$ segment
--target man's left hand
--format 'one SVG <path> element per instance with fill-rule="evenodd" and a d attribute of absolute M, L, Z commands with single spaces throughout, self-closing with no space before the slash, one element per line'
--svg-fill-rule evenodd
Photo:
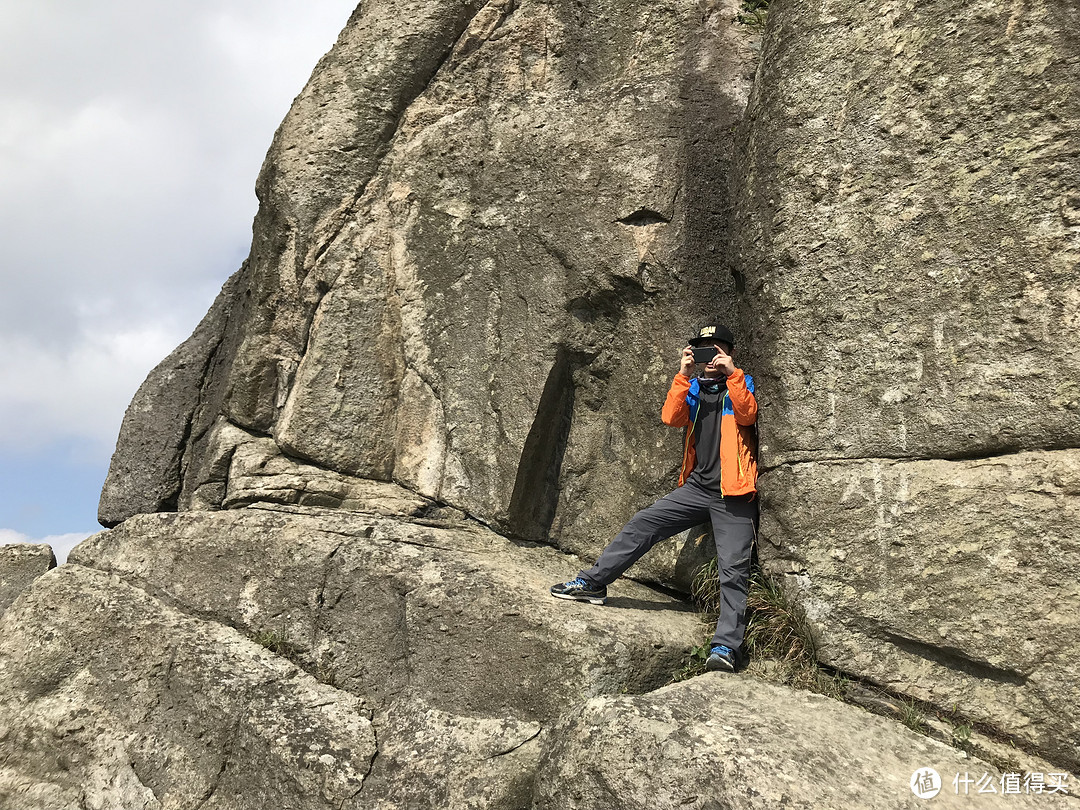
<path fill-rule="evenodd" d="M 725 352 L 723 348 L 717 346 L 717 353 L 711 361 L 705 367 L 707 372 L 711 372 L 720 371 L 725 377 L 729 377 L 735 370 L 734 362 L 731 356 Z"/>

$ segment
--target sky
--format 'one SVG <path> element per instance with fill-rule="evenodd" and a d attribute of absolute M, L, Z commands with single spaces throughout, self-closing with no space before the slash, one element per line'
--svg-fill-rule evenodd
<path fill-rule="evenodd" d="M 126 406 L 148 372 L 191 333 L 222 285 L 248 254 L 255 207 L 254 182 L 276 127 L 353 10 L 357 0 L 188 0 L 182 4 L 137 0 L 0 0 L 0 542 L 50 542 L 61 561 L 74 544 L 97 530 L 97 503 Z"/>

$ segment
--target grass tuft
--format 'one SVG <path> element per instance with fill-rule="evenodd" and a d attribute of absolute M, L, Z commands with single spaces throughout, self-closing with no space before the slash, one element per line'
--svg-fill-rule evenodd
<path fill-rule="evenodd" d="M 735 16 L 734 21 L 747 27 L 753 29 L 760 30 L 764 28 L 768 19 L 769 0 L 743 0 L 740 10 Z"/>
<path fill-rule="evenodd" d="M 337 668 L 333 658 L 333 653 L 329 652 L 313 663 L 301 646 L 289 641 L 284 618 L 279 630 L 265 628 L 254 632 L 250 637 L 258 644 L 311 674 L 318 682 L 337 687 Z"/>
<path fill-rule="evenodd" d="M 288 641 L 283 627 L 280 633 L 270 629 L 263 629 L 255 632 L 252 636 L 253 640 L 271 652 L 290 661 L 298 666 L 304 667 L 301 657 L 302 651 L 300 647 Z"/>
<path fill-rule="evenodd" d="M 909 698 L 901 702 L 900 709 L 900 719 L 903 724 L 909 728 L 921 734 L 928 734 L 928 728 L 926 716 L 917 702 L 913 698 Z"/>
<path fill-rule="evenodd" d="M 804 612 L 783 587 L 780 581 L 758 570 L 751 574 L 748 584 L 747 619 L 748 625 L 743 645 L 756 674 L 768 680 L 820 693 L 843 700 L 848 692 L 851 681 L 839 673 L 828 672 L 818 665 L 813 633 Z M 703 673 L 713 629 L 721 611 L 721 595 L 716 562 L 714 558 L 696 573 L 691 584 L 691 595 L 703 622 L 703 643 L 691 649 L 681 669 L 672 674 L 672 681 L 680 681 Z"/>
<path fill-rule="evenodd" d="M 803 610 L 788 594 L 779 581 L 758 570 L 750 578 L 747 607 L 748 624 L 745 644 L 749 652 L 756 657 L 773 658 L 786 663 L 795 663 L 817 669 L 815 643 L 810 627 Z"/>
<path fill-rule="evenodd" d="M 797 662 L 811 664 L 816 659 L 813 635 L 804 612 L 788 595 L 779 581 L 758 570 L 751 574 L 748 584 L 747 611 L 747 631 L 744 641 L 747 652 L 753 657 L 770 658 L 789 663 Z M 696 573 L 691 585 L 691 595 L 705 623 L 715 624 L 721 609 L 721 595 L 716 560 L 713 559 Z"/>

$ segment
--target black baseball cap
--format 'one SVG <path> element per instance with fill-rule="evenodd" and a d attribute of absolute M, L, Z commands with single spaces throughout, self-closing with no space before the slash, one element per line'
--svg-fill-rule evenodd
<path fill-rule="evenodd" d="M 697 334 L 688 341 L 691 346 L 697 346 L 703 343 L 724 343 L 733 349 L 735 345 L 735 340 L 731 331 L 725 326 L 718 323 L 713 323 L 702 326 L 697 332 Z"/>

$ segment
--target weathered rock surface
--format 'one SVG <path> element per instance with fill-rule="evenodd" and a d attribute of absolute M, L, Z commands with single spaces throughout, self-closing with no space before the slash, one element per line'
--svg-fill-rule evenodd
<path fill-rule="evenodd" d="M 748 115 L 748 147 L 741 157 L 736 260 L 745 276 L 745 319 L 762 393 L 762 449 L 770 463 L 843 457 L 972 457 L 1021 450 L 1080 447 L 1080 343 L 1070 338 L 1080 326 L 1080 186 L 1074 166 L 1080 147 L 1080 5 L 1074 2 L 1006 4 L 981 0 L 953 8 L 906 2 L 873 5 L 847 0 L 820 5 L 778 0 L 772 7 L 761 68 Z"/>
<path fill-rule="evenodd" d="M 475 523 L 442 519 L 438 522 L 304 507 L 265 506 L 219 512 L 142 515 L 87 540 L 71 553 L 69 564 L 41 579 L 4 618 L 0 657 L 0 802 L 13 806 L 138 808 L 209 807 L 436 807 L 527 808 L 544 738 L 542 727 L 590 695 L 648 690 L 666 681 L 701 634 L 700 622 L 682 603 L 629 581 L 615 589 L 608 609 L 553 600 L 546 589 L 573 561 L 549 547 L 518 547 Z"/>
<path fill-rule="evenodd" d="M 0 802 L 6 807 L 128 809 L 202 807 L 364 808 L 727 807 L 912 807 L 909 779 L 914 770 L 934 766 L 946 782 L 936 802 L 952 807 L 951 774 L 1001 775 L 987 764 L 849 705 L 750 678 L 709 676 L 633 696 L 665 680 L 674 638 L 698 639 L 696 618 L 642 585 L 620 582 L 607 609 L 553 600 L 535 581 L 547 584 L 561 554 L 547 547 L 515 547 L 489 531 L 458 520 L 429 526 L 399 517 L 287 506 L 265 506 L 219 512 L 144 515 L 90 538 L 72 552 L 70 563 L 41 577 L 4 617 L 0 642 Z M 1027 806 L 1032 797 L 1006 796 L 1007 806 Z M 1039 796 L 1039 806 L 1060 807 L 1054 796 Z"/>
<path fill-rule="evenodd" d="M 546 722 L 583 697 L 609 693 L 646 691 L 667 682 L 691 646 L 700 642 L 701 622 L 684 604 L 633 582 L 618 583 L 606 609 L 552 599 L 547 588 L 575 573 L 577 561 L 546 546 L 520 547 L 471 522 L 406 520 L 312 508 L 258 506 L 224 512 L 141 515 L 83 542 L 68 557 L 73 562 L 107 570 L 183 608 L 252 633 L 273 633 L 291 646 L 308 668 L 382 709 L 395 697 L 419 696 L 434 710 L 452 714 Z"/>
<path fill-rule="evenodd" d="M 1034 746 L 1053 761 L 1075 768 L 1080 764 L 1075 743 L 1080 736 L 1080 560 L 1080 451 L 1024 453 L 977 461 L 915 461 L 813 462 L 788 466 L 771 473 L 762 531 L 773 567 L 795 574 L 792 581 L 819 635 L 819 658 L 846 671 L 860 673 L 885 686 L 952 709 Z"/>
<path fill-rule="evenodd" d="M 50 546 L 46 544 L 19 543 L 0 546 L 0 615 L 4 612 L 22 592 L 26 590 L 37 578 L 56 566 L 56 558 Z"/>
<path fill-rule="evenodd" d="M 64 810 L 74 807 L 131 810 L 166 808 L 338 808 L 363 806 L 357 798 L 377 747 L 368 710 L 361 698 L 325 685 L 228 627 L 187 616 L 104 573 L 66 564 L 38 580 L 31 591 L 4 615 L 0 646 L 0 807 Z"/>
<path fill-rule="evenodd" d="M 418 701 L 406 699 L 394 703 L 388 712 L 375 716 L 380 738 L 379 755 L 368 777 L 364 795 L 378 797 L 376 805 L 381 810 L 417 810 L 421 808 L 528 808 L 531 803 L 534 777 L 540 760 L 542 733 L 540 724 L 505 718 L 496 719 L 447 715 Z"/>
<path fill-rule="evenodd" d="M 385 0 L 360 7 L 293 107 L 274 140 L 259 180 L 260 209 L 250 258 L 235 279 L 224 337 L 191 409 L 192 388 L 175 400 L 178 420 L 158 428 L 142 407 L 132 411 L 126 433 L 154 433 L 183 460 L 179 508 L 211 508 L 222 489 L 220 420 L 276 442 L 287 457 L 353 477 L 393 481 L 529 539 L 548 539 L 575 553 L 595 555 L 633 511 L 671 488 L 679 455 L 680 431 L 663 429 L 658 414 L 690 325 L 719 312 L 733 317 L 734 286 L 726 265 L 733 127 L 743 112 L 755 59 L 755 36 L 732 21 L 739 4 L 609 0 L 587 10 L 568 1 Z M 164 498 L 138 503 L 106 488 L 101 511 L 109 523 L 136 513 L 169 508 Z M 146 491 L 175 491 L 175 463 L 150 465 L 143 474 L 164 481 Z M 114 466 L 119 470 L 139 466 L 139 442 L 125 439 Z M 655 562 L 641 575 L 672 580 L 672 569 Z"/>
<path fill-rule="evenodd" d="M 1080 445 L 1080 343 L 1071 338 L 1080 323 L 1080 190 L 1074 164 L 1080 145 L 1080 7 L 1075 2 L 1002 5 L 982 0 L 951 7 L 902 2 L 871 5 L 845 0 L 822 5 L 776 0 L 746 121 L 747 151 L 740 153 L 736 262 L 745 277 L 743 320 L 759 390 L 763 480 L 762 554 L 776 569 L 798 572 L 806 607 L 820 630 L 824 660 L 950 710 L 959 710 L 1030 744 L 1055 761 L 1077 765 L 1077 587 L 1077 449 Z"/>
<path fill-rule="evenodd" d="M 868 809 L 935 807 L 1074 807 L 1076 803 L 1061 795 L 1024 795 L 1021 780 L 1016 793 L 1003 794 L 1002 773 L 990 765 L 893 722 L 823 696 L 748 678 L 709 674 L 637 697 L 595 697 L 551 732 L 554 743 L 546 752 L 537 780 L 536 809 L 621 807 L 627 810 L 663 808 L 708 808 L 738 810 L 785 808 L 863 808 Z M 918 799 L 910 787 L 913 773 L 933 767 L 939 777 L 940 792 L 932 799 Z M 961 778 L 986 779 L 997 793 L 978 793 L 975 784 L 952 786 L 957 773 Z"/>
<path fill-rule="evenodd" d="M 325 507 L 401 516 L 464 517 L 460 512 L 392 483 L 349 476 L 286 457 L 272 439 L 253 435 L 221 419 L 210 434 L 209 446 L 212 451 L 203 470 L 203 484 L 193 493 L 191 507 L 197 511 L 238 508 L 254 503 L 275 503 Z"/>

